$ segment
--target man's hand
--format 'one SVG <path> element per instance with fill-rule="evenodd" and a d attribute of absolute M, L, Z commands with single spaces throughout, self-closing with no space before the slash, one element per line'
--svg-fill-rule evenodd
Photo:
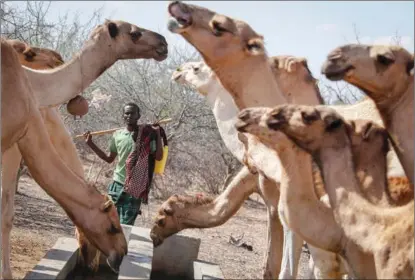
<path fill-rule="evenodd" d="M 156 133 L 160 133 L 160 126 L 156 124 L 157 125 L 152 125 L 152 127 L 155 131 Z"/>
<path fill-rule="evenodd" d="M 83 135 L 85 139 L 86 144 L 90 145 L 92 142 L 92 134 L 91 136 L 90 131 L 87 131 L 87 132 L 83 134 Z"/>

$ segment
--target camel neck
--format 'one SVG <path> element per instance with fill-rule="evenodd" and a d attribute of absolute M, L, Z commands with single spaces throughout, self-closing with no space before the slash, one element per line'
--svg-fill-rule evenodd
<path fill-rule="evenodd" d="M 39 103 L 39 107 L 44 107 L 55 106 L 66 102 L 82 92 L 86 88 L 117 60 L 112 53 L 110 47 L 105 43 L 100 41 L 100 37 L 89 40 L 78 54 L 68 62 L 59 67 L 52 70 L 35 70 L 25 67 L 25 71 L 28 77 L 35 95 Z"/>
<path fill-rule="evenodd" d="M 397 155 L 408 178 L 413 185 L 414 183 L 414 149 L 413 145 L 414 133 L 414 91 L 413 82 L 411 82 L 401 99 L 392 106 L 388 107 L 388 109 L 384 108 L 379 108 L 386 127 L 394 142 L 392 142 Z"/>
<path fill-rule="evenodd" d="M 350 146 L 346 146 L 343 148 L 322 150 L 316 159 L 321 167 L 326 188 L 336 220 L 345 232 L 346 236 L 352 240 L 366 251 L 371 251 L 373 248 L 373 240 L 380 242 L 379 234 L 383 232 L 390 226 L 399 222 L 399 218 L 405 215 L 410 208 L 413 214 L 413 202 L 401 207 L 388 208 L 388 212 L 372 204 L 362 197 L 355 173 Z"/>
<path fill-rule="evenodd" d="M 278 203 L 286 208 L 280 214 L 293 230 L 302 236 L 305 241 L 313 245 L 332 252 L 338 252 L 343 246 L 342 242 L 343 232 L 335 221 L 331 209 L 325 206 L 317 197 L 314 190 L 311 156 L 302 151 L 296 146 L 291 149 L 286 149 L 278 152 L 282 165 L 282 169 L 283 175 L 281 179 L 280 192 L 280 199 L 285 203 Z M 310 217 L 312 220 L 313 227 L 305 227 L 303 226 L 310 223 Z M 297 167 L 299 162 L 301 162 L 301 168 Z"/>
<path fill-rule="evenodd" d="M 211 108 L 217 124 L 219 132 L 226 146 L 235 157 L 242 163 L 244 149 L 243 145 L 237 138 L 238 133 L 234 125 L 236 120 L 235 118 L 239 111 L 234 102 L 231 96 L 223 87 L 218 80 L 215 84 L 210 85 L 206 98 L 208 103 Z"/>
<path fill-rule="evenodd" d="M 207 204 L 191 206 L 190 208 L 185 210 L 186 214 L 179 215 L 178 219 L 183 228 L 208 228 L 220 225 L 224 223 L 238 211 L 245 200 L 255 191 L 256 186 L 257 175 L 251 174 L 245 166 L 231 182 L 222 193 L 211 202 Z"/>
<path fill-rule="evenodd" d="M 252 57 L 224 67 L 212 67 L 215 71 L 225 89 L 233 96 L 235 103 L 240 110 L 248 107 L 271 106 L 286 103 L 286 99 L 282 94 L 280 89 L 275 79 L 266 56 L 260 57 Z"/>

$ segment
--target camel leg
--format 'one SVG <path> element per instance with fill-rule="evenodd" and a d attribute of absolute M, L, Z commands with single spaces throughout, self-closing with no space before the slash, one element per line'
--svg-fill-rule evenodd
<path fill-rule="evenodd" d="M 2 271 L 1 275 L 2 279 L 12 279 L 12 273 L 10 263 L 10 234 L 13 226 L 14 210 L 14 203 L 15 189 L 17 181 L 17 175 L 21 159 L 21 155 L 16 145 L 14 145 L 2 154 L 2 179 L 1 213 L 2 217 L 1 221 L 2 241 Z"/>
<path fill-rule="evenodd" d="M 342 262 L 337 254 L 319 248 L 308 244 L 309 250 L 313 260 L 314 264 L 314 275 L 315 279 L 342 279 L 342 275 L 346 273 L 342 268 Z"/>
<path fill-rule="evenodd" d="M 279 279 L 296 279 L 298 270 L 298 266 L 302 250 L 303 239 L 292 231 L 287 225 L 283 225 L 284 234 L 283 251 L 283 255 L 281 267 L 281 271 L 279 275 Z"/>
<path fill-rule="evenodd" d="M 264 262 L 265 262 L 264 270 L 263 275 L 264 279 L 277 279 L 281 266 L 283 246 L 283 229 L 279 217 L 278 218 L 277 204 L 279 200 L 279 189 L 275 182 L 271 180 L 266 178 L 262 175 L 259 175 L 259 186 L 262 197 L 263 197 L 267 207 L 268 217 L 268 231 L 267 235 L 268 239 L 267 242 L 268 244 Z"/>

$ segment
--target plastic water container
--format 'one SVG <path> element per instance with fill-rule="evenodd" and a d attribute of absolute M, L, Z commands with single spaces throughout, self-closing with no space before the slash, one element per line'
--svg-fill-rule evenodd
<path fill-rule="evenodd" d="M 163 174 L 164 172 L 167 159 L 168 155 L 168 146 L 164 146 L 163 149 L 163 156 L 161 160 L 160 161 L 156 160 L 155 162 L 155 166 L 154 173 L 157 174 Z"/>

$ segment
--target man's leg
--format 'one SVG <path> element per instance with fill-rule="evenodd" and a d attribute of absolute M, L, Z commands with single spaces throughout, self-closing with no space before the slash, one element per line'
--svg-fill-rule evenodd
<path fill-rule="evenodd" d="M 121 224 L 134 225 L 134 223 L 139 213 L 141 204 L 141 199 L 139 199 L 135 198 L 128 194 L 124 192 L 123 192 L 121 196 L 120 202 L 119 206 L 116 207 L 120 209 L 120 220 Z"/>

